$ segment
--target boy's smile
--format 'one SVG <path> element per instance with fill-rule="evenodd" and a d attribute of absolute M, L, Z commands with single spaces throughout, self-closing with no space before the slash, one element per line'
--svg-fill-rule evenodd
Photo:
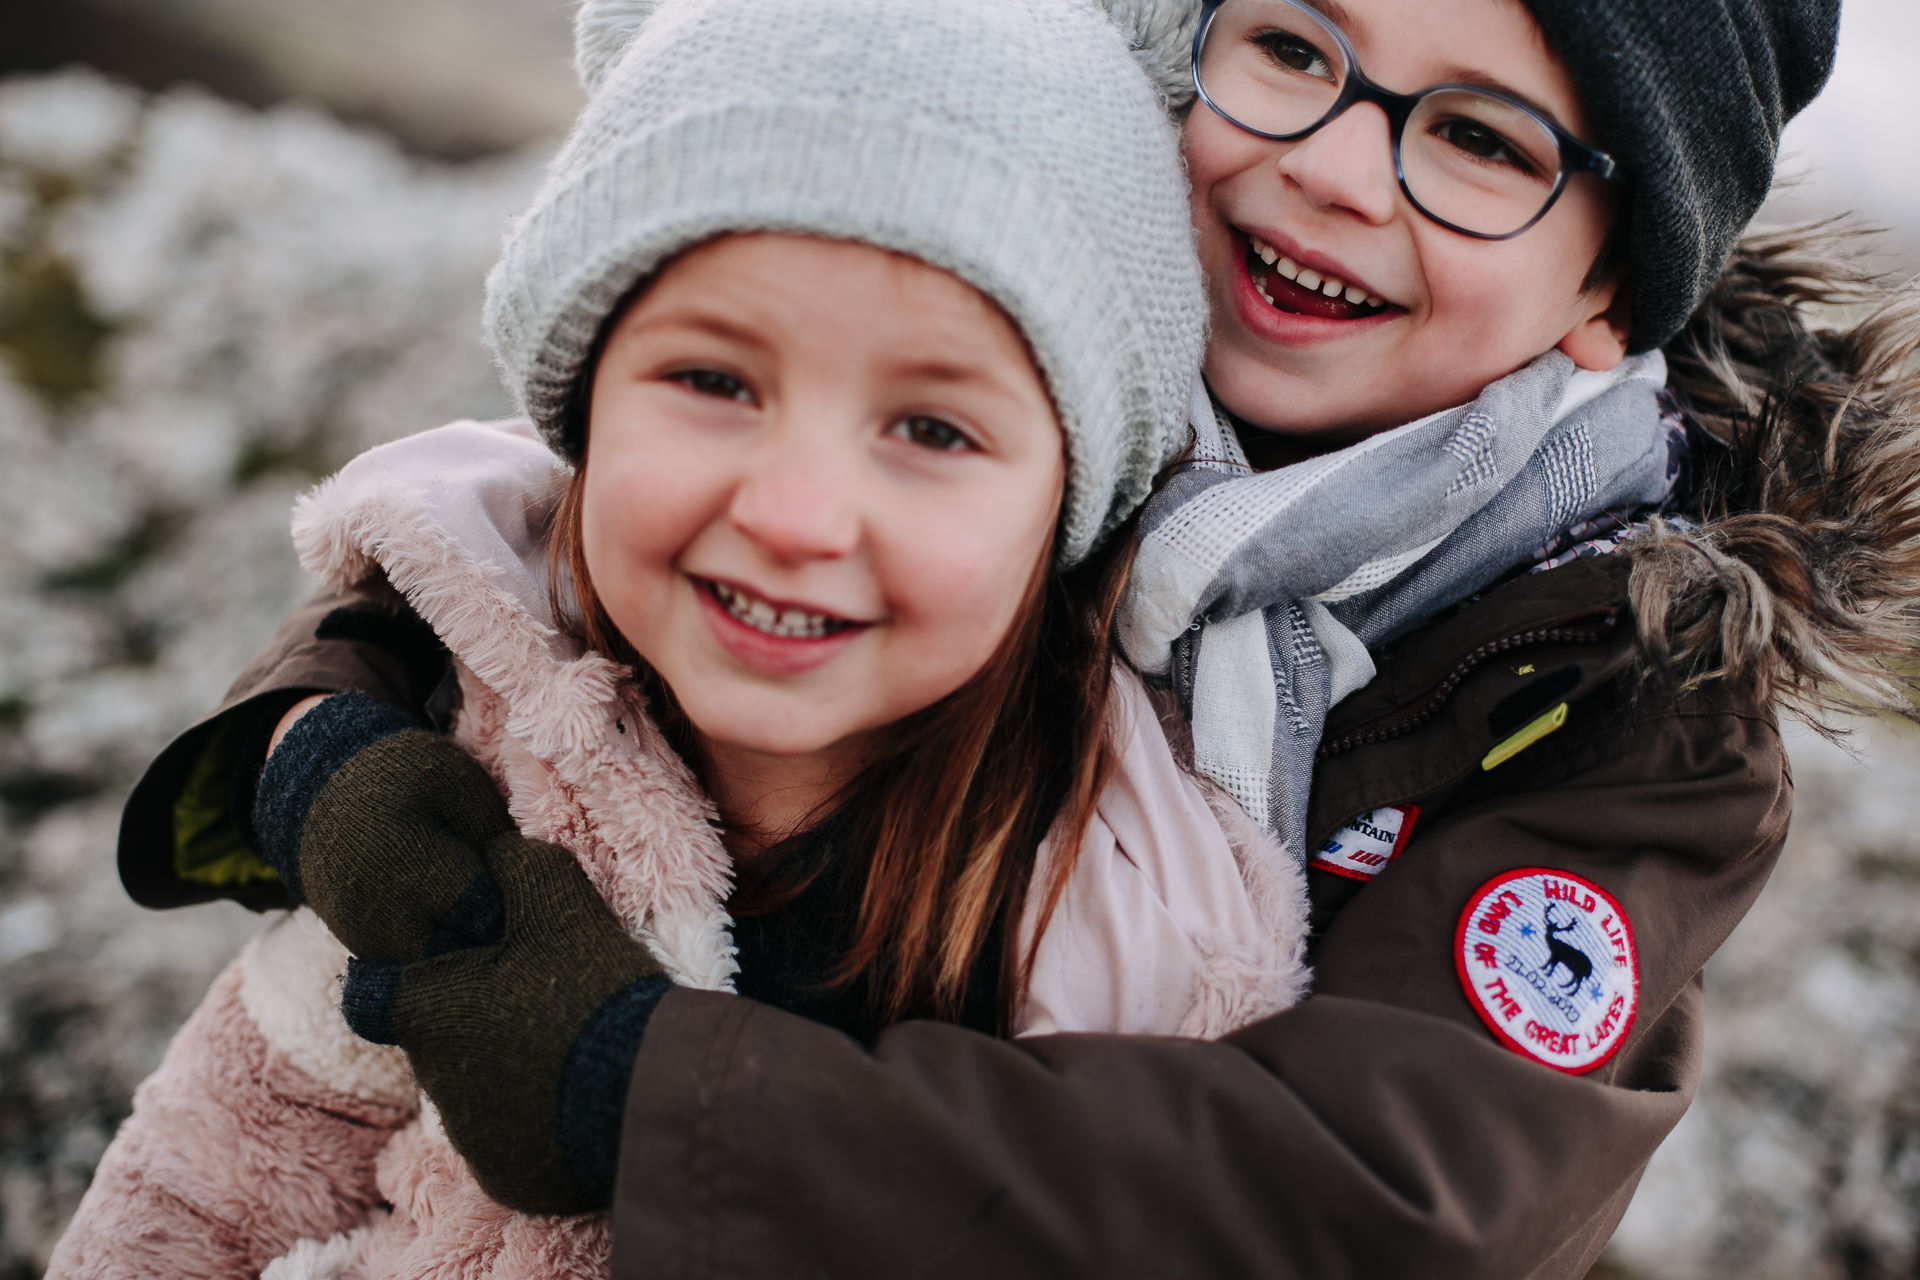
<path fill-rule="evenodd" d="M 1258 427 L 1300 437 L 1311 448 L 1334 447 L 1474 398 L 1486 386 L 1557 346 L 1584 367 L 1609 368 L 1624 355 L 1626 336 L 1612 282 L 1588 293 L 1583 283 L 1613 223 L 1617 193 L 1590 177 L 1578 177 L 1540 223 L 1510 241 L 1479 240 L 1442 227 L 1415 210 L 1396 184 L 1388 120 L 1378 107 L 1360 102 L 1300 141 L 1279 143 L 1246 133 L 1202 104 L 1195 105 L 1183 132 L 1200 254 L 1208 279 L 1212 328 L 1206 368 L 1210 387 L 1235 415 Z M 1522 6 L 1512 0 L 1325 0 L 1316 6 L 1342 26 L 1370 78 L 1404 93 L 1445 81 L 1484 84 L 1530 100 L 1578 136 L 1592 137 L 1571 80 Z"/>

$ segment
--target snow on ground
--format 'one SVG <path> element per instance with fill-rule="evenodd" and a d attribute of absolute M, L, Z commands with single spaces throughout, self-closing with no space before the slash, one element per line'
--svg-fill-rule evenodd
<path fill-rule="evenodd" d="M 0 1280 L 36 1275 L 139 1081 L 217 970 L 258 922 L 231 905 L 150 914 L 124 899 L 111 858 L 120 803 L 134 775 L 171 735 L 207 708 L 306 587 L 286 543 L 287 508 L 297 491 L 366 445 L 449 419 L 506 411 L 478 338 L 479 291 L 506 217 L 528 199 L 540 158 L 527 154 L 461 167 L 424 167 L 383 141 L 298 109 L 249 114 L 188 91 L 145 100 L 83 73 L 0 82 L 0 913 Z M 1910 1276 L 1920 1264 L 1920 1104 L 1907 1089 L 1920 1058 L 1920 740 L 1874 725 L 1861 733 L 1859 762 L 1805 733 L 1792 738 L 1801 792 L 1791 849 L 1775 883 L 1711 968 L 1708 1076 L 1693 1112 L 1655 1160 L 1605 1266 L 1609 1275 L 1678 1280 Z"/>
<path fill-rule="evenodd" d="M 0 1107 L 0 1280 L 36 1275 L 138 1082 L 157 1062 L 168 1037 L 258 919 L 228 904 L 160 914 L 135 908 L 119 889 L 112 859 L 119 806 L 135 774 L 172 734 L 210 707 L 278 620 L 308 589 L 287 541 L 289 504 L 302 488 L 367 445 L 456 417 L 508 411 L 479 337 L 480 286 L 508 216 L 529 199 L 540 157 L 525 155 L 455 169 L 419 167 L 386 142 L 302 110 L 246 113 L 189 91 L 147 101 L 83 74 L 0 82 L 0 547 Z"/>

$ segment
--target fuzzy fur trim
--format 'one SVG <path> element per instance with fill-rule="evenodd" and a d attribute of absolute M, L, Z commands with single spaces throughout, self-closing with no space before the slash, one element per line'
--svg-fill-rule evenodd
<path fill-rule="evenodd" d="M 416 1091 L 405 1055 L 399 1049 L 363 1041 L 349 1029 L 339 1013 L 339 996 L 348 954 L 313 913 L 303 908 L 274 922 L 246 946 L 239 960 L 241 1003 L 266 1041 L 302 1070 L 331 1087 L 369 1102 L 410 1111 L 416 1106 Z"/>
<path fill-rule="evenodd" d="M 1204 779 L 1194 778 L 1234 852 L 1254 913 L 1266 933 L 1250 945 L 1224 946 L 1203 943 L 1199 998 L 1182 1033 L 1214 1039 L 1298 1004 L 1309 993 L 1312 973 L 1307 957 L 1309 895 L 1302 861 L 1261 825 L 1254 823 L 1227 793 Z"/>
<path fill-rule="evenodd" d="M 110 1277 L 192 1276 L 206 1280 L 251 1277 L 302 1238 L 324 1239 L 361 1225 L 379 1202 L 374 1165 L 393 1133 L 408 1121 L 411 1110 L 368 1102 L 319 1082 L 267 1042 L 243 1005 L 239 961 L 220 975 L 199 1008 L 176 1035 L 160 1067 L 135 1093 L 132 1115 L 117 1134 L 45 1272 L 56 1280 L 105 1280 Z"/>
<path fill-rule="evenodd" d="M 1889 711 L 1915 719 L 1915 656 L 1920 653 L 1920 287 L 1887 282 L 1859 266 L 1860 234 L 1831 223 L 1748 237 L 1685 331 L 1665 352 L 1689 413 L 1715 441 L 1702 448 L 1702 528 L 1692 533 L 1662 524 L 1625 548 L 1634 560 L 1631 593 L 1646 668 L 1656 679 L 1687 686 L 1720 680 L 1831 733 L 1840 715 Z"/>
<path fill-rule="evenodd" d="M 286 1254 L 270 1263 L 260 1274 L 260 1280 L 340 1280 L 359 1257 L 374 1226 L 368 1225 L 321 1240 L 306 1240 L 299 1242 Z M 384 1222 L 386 1214 L 379 1213 L 377 1219 Z"/>

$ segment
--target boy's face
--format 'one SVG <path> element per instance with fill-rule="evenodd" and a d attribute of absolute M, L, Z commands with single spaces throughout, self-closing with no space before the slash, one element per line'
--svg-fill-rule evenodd
<path fill-rule="evenodd" d="M 1576 177 L 1541 222 L 1511 241 L 1479 240 L 1448 230 L 1416 211 L 1396 185 L 1388 120 L 1377 107 L 1363 102 L 1296 143 L 1271 142 L 1244 132 L 1199 103 L 1184 127 L 1184 147 L 1193 185 L 1193 215 L 1208 281 L 1212 329 L 1205 370 L 1213 392 L 1242 420 L 1317 447 L 1333 447 L 1473 399 L 1486 386 L 1557 346 L 1585 368 L 1611 368 L 1625 354 L 1625 297 L 1615 282 L 1587 292 L 1583 283 L 1616 217 L 1618 194 L 1590 176 Z M 1578 137 L 1594 140 L 1571 80 L 1517 0 L 1308 0 L 1345 31 L 1368 78 L 1405 93 L 1443 82 L 1481 83 L 1529 100 Z M 1256 241 L 1324 277 L 1336 277 L 1389 305 L 1351 319 L 1310 315 L 1268 302 L 1255 287 L 1249 263 Z"/>

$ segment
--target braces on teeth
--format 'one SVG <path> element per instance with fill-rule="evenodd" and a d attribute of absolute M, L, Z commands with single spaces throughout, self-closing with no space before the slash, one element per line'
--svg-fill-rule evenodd
<path fill-rule="evenodd" d="M 1259 239 L 1248 236 L 1253 254 L 1278 274 L 1303 288 L 1320 293 L 1329 298 L 1343 298 L 1349 303 L 1379 309 L 1386 305 L 1385 300 L 1338 279 L 1301 266 Z M 1267 303 L 1277 305 L 1259 274 L 1255 272 L 1253 281 L 1256 290 Z"/>
<path fill-rule="evenodd" d="M 718 582 L 710 582 L 710 587 L 715 597 L 732 617 L 755 629 L 773 637 L 807 639 L 822 638 L 844 629 L 850 624 L 830 616 L 797 609 L 779 609 L 762 599 L 754 597 Z"/>

